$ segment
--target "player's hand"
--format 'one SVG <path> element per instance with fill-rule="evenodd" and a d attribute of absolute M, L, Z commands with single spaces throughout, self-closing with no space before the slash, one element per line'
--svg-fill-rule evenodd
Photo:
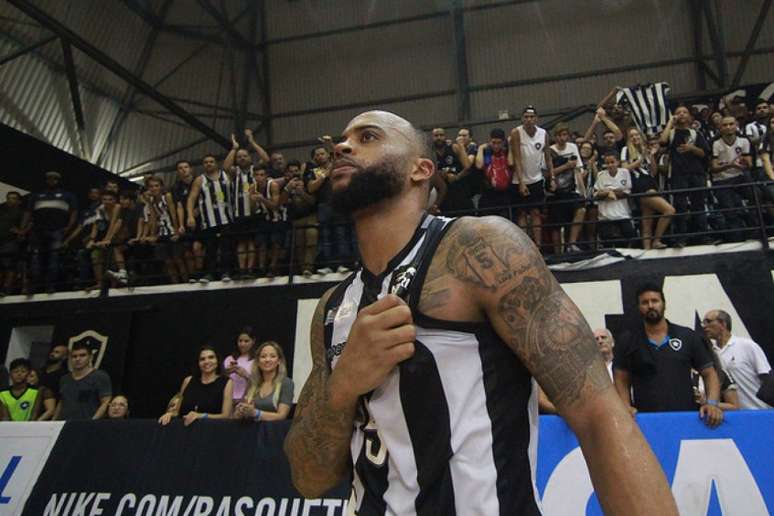
<path fill-rule="evenodd" d="M 711 428 L 715 428 L 721 424 L 723 420 L 724 415 L 722 410 L 718 407 L 713 405 L 706 404 L 701 406 L 699 413 L 701 418 L 707 426 Z"/>
<path fill-rule="evenodd" d="M 527 185 L 522 183 L 518 183 L 518 189 L 519 193 L 522 197 L 526 197 L 529 196 L 529 191 Z"/>
<path fill-rule="evenodd" d="M 253 139 L 253 132 L 251 129 L 247 128 L 244 131 L 245 136 L 247 137 L 248 141 L 252 141 Z"/>
<path fill-rule="evenodd" d="M 596 116 L 600 118 L 600 119 L 606 116 L 606 110 L 602 107 L 598 107 L 596 111 Z"/>
<path fill-rule="evenodd" d="M 167 413 L 163 414 L 158 420 L 159 424 L 163 425 L 164 426 L 168 425 L 173 417 L 173 414 L 167 412 Z"/>
<path fill-rule="evenodd" d="M 239 144 L 236 138 L 235 134 L 232 133 L 231 135 L 232 149 L 235 150 L 239 149 Z"/>
<path fill-rule="evenodd" d="M 364 394 L 380 386 L 397 364 L 413 356 L 416 331 L 409 306 L 396 295 L 389 294 L 360 311 L 351 329 L 348 340 L 331 377 L 331 382 L 350 398 Z"/>
<path fill-rule="evenodd" d="M 187 219 L 187 227 L 192 230 L 195 229 L 196 224 L 195 219 L 191 216 L 190 215 Z"/>

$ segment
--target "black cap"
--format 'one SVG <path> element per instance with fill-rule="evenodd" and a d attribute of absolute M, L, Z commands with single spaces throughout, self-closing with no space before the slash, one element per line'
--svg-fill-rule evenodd
<path fill-rule="evenodd" d="M 498 139 L 505 139 L 505 132 L 503 129 L 499 128 L 495 128 L 491 130 L 490 134 L 490 138 L 493 139 L 497 138 Z"/>
<path fill-rule="evenodd" d="M 532 114 L 537 115 L 537 113 L 536 108 L 532 105 L 526 105 L 522 113 L 523 114 Z"/>

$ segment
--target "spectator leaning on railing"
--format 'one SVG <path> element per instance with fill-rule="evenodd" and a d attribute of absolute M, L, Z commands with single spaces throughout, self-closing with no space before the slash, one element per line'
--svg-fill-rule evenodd
<path fill-rule="evenodd" d="M 59 383 L 60 399 L 54 416 L 54 420 L 90 419 L 99 419 L 104 417 L 112 395 L 112 390 L 110 378 L 107 373 L 92 366 L 92 356 L 88 345 L 81 341 L 73 344 L 70 353 L 71 372 L 63 376 Z"/>
<path fill-rule="evenodd" d="M 688 328 L 673 324 L 664 318 L 666 303 L 661 287 L 654 284 L 646 284 L 637 289 L 636 300 L 642 323 L 629 329 L 625 335 L 619 338 L 614 349 L 613 371 L 616 390 L 624 403 L 633 415 L 638 412 L 675 411 L 692 411 L 697 409 L 691 374 L 692 369 L 700 373 L 706 387 L 706 402 L 699 407 L 700 416 L 709 427 L 716 427 L 723 421 L 723 412 L 718 406 L 720 399 L 720 385 L 710 352 L 705 346 L 700 335 Z"/>
<path fill-rule="evenodd" d="M 284 354 L 281 347 L 276 342 L 268 341 L 261 344 L 256 352 L 256 358 L 253 364 L 249 387 L 244 402 L 237 405 L 235 413 L 235 417 L 243 419 L 251 419 L 265 421 L 283 420 L 288 417 L 293 400 L 294 385 L 292 380 L 287 375 L 287 369 Z"/>

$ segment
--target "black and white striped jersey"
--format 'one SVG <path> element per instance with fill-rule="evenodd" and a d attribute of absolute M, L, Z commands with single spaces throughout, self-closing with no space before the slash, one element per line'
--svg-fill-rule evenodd
<path fill-rule="evenodd" d="M 352 515 L 532 515 L 541 513 L 535 482 L 538 413 L 536 385 L 527 370 L 487 322 L 442 321 L 424 315 L 416 309 L 421 288 L 435 248 L 427 248 L 427 255 L 408 288 L 408 299 L 416 327 L 415 356 L 399 365 L 379 388 L 361 398 L 351 443 L 353 466 L 352 491 L 348 507 Z M 329 367 L 335 368 L 359 310 L 388 293 L 394 276 L 402 275 L 422 245 L 431 216 L 426 216 L 405 248 L 390 261 L 384 273 L 376 276 L 364 269 L 355 272 L 335 289 L 325 307 L 325 348 Z M 445 233 L 455 220 L 442 218 Z"/>
<path fill-rule="evenodd" d="M 170 210 L 175 208 L 169 205 L 167 201 L 166 195 L 161 195 L 160 200 L 157 201 L 153 200 L 153 208 L 156 215 L 157 225 L 157 236 L 173 236 L 176 232 L 170 213 Z"/>
<path fill-rule="evenodd" d="M 252 164 L 247 170 L 243 170 L 239 167 L 234 167 L 234 173 L 232 183 L 232 190 L 233 194 L 232 199 L 232 211 L 234 219 L 238 219 L 244 217 L 248 217 L 258 212 L 253 207 L 250 198 L 250 191 L 255 183 Z"/>
<path fill-rule="evenodd" d="M 228 177 L 225 171 L 221 170 L 218 175 L 218 179 L 213 179 L 202 173 L 202 182 L 198 202 L 201 229 L 205 230 L 210 228 L 217 227 L 231 223 L 231 185 Z"/>
<path fill-rule="evenodd" d="M 284 204 L 275 209 L 268 209 L 264 208 L 266 214 L 265 216 L 267 221 L 272 222 L 286 222 L 288 219 L 288 212 L 287 205 Z M 271 187 L 274 182 L 277 181 L 281 188 L 283 183 L 277 179 L 268 179 L 266 186 L 265 197 L 271 200 Z"/>

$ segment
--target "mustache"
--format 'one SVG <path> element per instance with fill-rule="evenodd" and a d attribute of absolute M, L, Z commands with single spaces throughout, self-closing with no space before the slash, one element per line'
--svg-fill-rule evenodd
<path fill-rule="evenodd" d="M 359 169 L 363 168 L 357 163 L 355 161 L 345 157 L 334 159 L 333 164 L 333 169 L 343 166 L 350 166 Z"/>

